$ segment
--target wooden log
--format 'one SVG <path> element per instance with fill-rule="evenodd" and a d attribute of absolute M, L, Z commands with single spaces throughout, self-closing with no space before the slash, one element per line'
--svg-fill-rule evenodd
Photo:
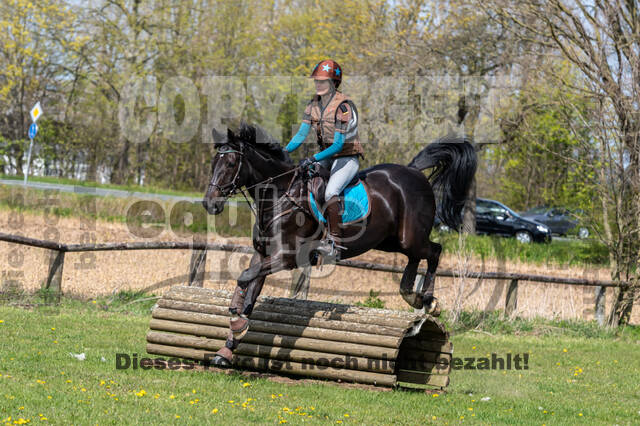
<path fill-rule="evenodd" d="M 375 321 L 378 325 L 385 325 L 385 321 L 394 324 L 401 328 L 406 325 L 406 321 L 412 321 L 416 318 L 416 313 L 382 309 L 366 308 L 347 305 L 310 301 L 297 301 L 292 299 L 265 297 L 259 297 L 256 306 L 257 310 L 259 305 L 262 310 L 280 310 L 284 308 L 292 308 L 286 311 L 304 316 L 311 316 L 316 312 L 321 312 L 323 317 L 342 320 L 341 315 L 348 314 L 353 314 L 367 317 L 363 322 Z M 232 295 L 228 292 L 217 292 L 215 297 L 211 297 L 211 290 L 194 287 L 174 286 L 164 297 L 176 300 L 189 301 L 199 303 L 211 303 L 224 306 L 223 298 L 229 301 Z M 221 298 L 222 293 L 225 297 Z"/>
<path fill-rule="evenodd" d="M 305 337 L 323 340 L 356 343 L 370 345 L 382 346 L 392 348 L 398 347 L 402 338 L 400 337 L 377 335 L 319 328 L 300 325 L 290 325 L 279 323 L 263 321 L 252 319 L 250 325 L 251 330 L 261 332 L 300 337 Z M 152 313 L 153 318 L 199 324 L 212 325 L 222 327 L 228 327 L 229 323 L 229 318 L 225 316 L 202 313 L 156 308 Z"/>
<path fill-rule="evenodd" d="M 308 350 L 321 352 L 392 360 L 396 358 L 399 349 L 351 343 L 346 343 L 337 341 L 319 340 L 311 338 L 288 336 L 258 332 L 250 330 L 242 340 L 244 342 L 265 345 Z M 150 328 L 157 331 L 167 331 L 198 336 L 204 336 L 219 339 L 226 339 L 228 334 L 228 328 L 219 327 L 197 324 L 193 324 L 157 319 L 151 319 Z"/>
<path fill-rule="evenodd" d="M 192 250 L 192 254 L 190 262 L 189 271 L 189 286 L 203 287 L 204 283 L 205 270 L 206 264 L 206 256 L 207 252 L 206 248 L 204 249 L 196 249 Z"/>
<path fill-rule="evenodd" d="M 433 352 L 423 351 L 425 352 L 411 351 L 401 351 L 396 359 L 399 364 L 409 363 L 414 364 L 422 362 L 438 363 L 443 364 L 449 364 L 452 358 L 452 354 Z"/>
<path fill-rule="evenodd" d="M 328 353 L 293 349 L 262 345 L 257 345 L 241 342 L 235 350 L 234 354 L 277 359 L 287 361 L 292 361 L 309 364 L 323 365 L 324 360 L 328 359 Z M 149 331 L 147 335 L 147 342 L 172 346 L 187 347 L 211 351 L 213 353 L 224 346 L 225 340 L 219 340 Z M 361 357 L 339 356 L 335 355 L 328 361 L 341 368 L 370 371 L 393 375 L 395 364 L 392 360 L 383 362 L 378 359 Z"/>
<path fill-rule="evenodd" d="M 265 304 L 258 301 L 253 312 L 261 311 L 274 312 L 305 317 L 309 317 L 322 318 L 331 320 L 351 322 L 403 329 L 406 329 L 407 323 L 407 319 L 390 318 L 386 320 L 384 316 L 377 315 L 375 316 L 369 315 L 365 312 L 350 312 L 328 311 L 316 309 L 306 309 L 300 306 L 292 306 L 272 304 Z M 180 294 L 169 292 L 163 297 L 167 299 L 196 303 L 211 304 L 228 307 L 231 299 L 208 298 L 195 294 Z"/>
<path fill-rule="evenodd" d="M 596 320 L 600 326 L 603 326 L 605 322 L 605 309 L 606 287 L 601 286 L 595 287 L 595 311 L 594 315 Z"/>
<path fill-rule="evenodd" d="M 444 387 L 448 386 L 449 382 L 449 377 L 446 375 L 436 375 L 418 371 L 404 370 L 398 370 L 397 378 L 398 382 L 413 383 L 418 384 L 435 386 L 440 387 Z"/>
<path fill-rule="evenodd" d="M 505 303 L 505 315 L 510 316 L 514 313 L 517 308 L 517 300 L 518 280 L 516 279 L 511 280 L 511 281 L 507 291 Z"/>
<path fill-rule="evenodd" d="M 262 311 L 258 309 L 251 314 L 251 319 L 295 325 L 308 325 L 306 326 L 337 330 L 352 331 L 358 333 L 379 334 L 381 335 L 402 337 L 405 333 L 405 329 L 381 326 L 373 324 L 366 324 L 344 321 L 340 321 L 314 317 L 305 317 L 303 316 L 278 312 Z M 169 299 L 159 299 L 158 306 L 162 308 L 195 312 L 199 312 L 227 316 L 231 316 L 227 307 L 198 303 L 180 301 Z"/>
<path fill-rule="evenodd" d="M 312 368 L 307 364 L 292 362 L 286 362 L 271 359 L 241 355 L 236 355 L 233 360 L 234 367 L 256 370 L 267 370 L 286 374 L 354 382 L 392 387 L 396 384 L 395 375 L 378 373 L 356 370 L 350 370 L 335 368 L 328 366 L 316 366 Z M 206 361 L 210 359 L 211 353 L 208 351 L 147 343 L 147 352 L 153 354 Z"/>
<path fill-rule="evenodd" d="M 47 278 L 44 287 L 49 293 L 55 297 L 59 297 L 62 293 L 62 278 L 65 254 L 65 251 L 50 250 L 49 265 Z"/>

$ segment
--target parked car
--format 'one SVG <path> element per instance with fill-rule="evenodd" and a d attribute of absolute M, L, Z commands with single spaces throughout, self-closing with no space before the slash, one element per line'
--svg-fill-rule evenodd
<path fill-rule="evenodd" d="M 538 242 L 550 242 L 552 238 L 551 230 L 545 225 L 522 217 L 502 203 L 492 200 L 478 198 L 476 201 L 476 232 L 480 234 L 498 235 L 510 237 L 514 237 L 519 241 L 523 243 Z M 436 227 L 439 223 L 439 229 L 444 230 L 448 230 L 447 226 L 436 221 Z"/>
<path fill-rule="evenodd" d="M 575 234 L 582 239 L 589 237 L 590 233 L 588 228 L 582 225 L 579 220 L 582 211 L 578 210 L 572 211 L 566 208 L 560 207 L 555 207 L 539 206 L 521 214 L 522 217 L 547 225 L 551 230 L 553 234 L 562 235 Z"/>

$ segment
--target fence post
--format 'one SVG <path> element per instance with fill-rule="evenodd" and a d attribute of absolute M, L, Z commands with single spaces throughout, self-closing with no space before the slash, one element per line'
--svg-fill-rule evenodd
<path fill-rule="evenodd" d="M 595 286 L 595 311 L 594 315 L 596 320 L 600 326 L 603 326 L 605 321 L 605 303 L 606 287 L 602 286 Z"/>
<path fill-rule="evenodd" d="M 507 290 L 505 305 L 505 312 L 506 316 L 511 316 L 513 312 L 517 309 L 517 301 L 518 283 L 518 279 L 512 279 Z"/>
<path fill-rule="evenodd" d="M 59 301 L 59 299 L 62 293 L 61 287 L 65 253 L 64 251 L 50 250 L 48 274 L 44 287 L 48 292 L 47 296 L 52 295 Z"/>
<path fill-rule="evenodd" d="M 188 286 L 204 287 L 204 279 L 206 263 L 206 256 L 207 252 L 206 248 L 201 250 L 193 248 L 192 253 L 189 269 L 189 279 Z"/>
<path fill-rule="evenodd" d="M 295 269 L 293 272 L 292 277 L 292 281 L 290 289 L 290 298 L 302 300 L 307 300 L 310 282 L 311 266 L 304 266 L 306 267 Z"/>

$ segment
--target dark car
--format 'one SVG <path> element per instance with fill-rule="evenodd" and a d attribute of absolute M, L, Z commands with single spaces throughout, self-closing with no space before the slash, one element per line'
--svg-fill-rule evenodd
<path fill-rule="evenodd" d="M 572 211 L 566 208 L 560 207 L 553 207 L 539 206 L 521 214 L 521 216 L 534 221 L 545 224 L 551 229 L 552 233 L 560 235 L 575 234 L 582 239 L 587 238 L 590 234 L 588 228 L 580 224 L 579 217 L 583 212 L 579 210 Z"/>
<path fill-rule="evenodd" d="M 538 242 L 550 242 L 552 237 L 550 229 L 545 225 L 522 217 L 506 206 L 496 201 L 478 198 L 476 201 L 476 233 L 483 234 L 498 235 L 512 237 L 523 243 Z M 444 231 L 448 229 L 444 224 L 440 224 L 440 229 Z"/>

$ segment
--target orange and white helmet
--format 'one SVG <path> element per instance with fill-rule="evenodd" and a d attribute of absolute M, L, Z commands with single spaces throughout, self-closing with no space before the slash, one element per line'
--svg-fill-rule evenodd
<path fill-rule="evenodd" d="M 312 78 L 316 80 L 333 80 L 336 88 L 338 88 L 341 82 L 342 78 L 342 70 L 339 64 L 333 60 L 327 59 L 319 62 L 314 68 L 310 76 Z"/>

